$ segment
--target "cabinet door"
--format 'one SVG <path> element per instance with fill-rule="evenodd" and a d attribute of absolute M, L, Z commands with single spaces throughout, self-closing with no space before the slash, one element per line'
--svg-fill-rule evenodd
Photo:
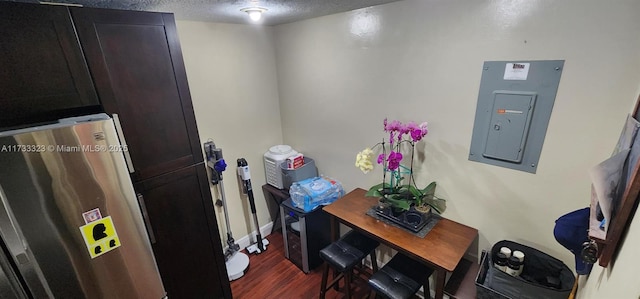
<path fill-rule="evenodd" d="M 178 171 L 140 182 L 135 186 L 142 209 L 146 211 L 146 217 L 152 245 L 161 276 L 169 298 L 231 298 L 231 294 L 216 218 L 208 184 L 205 166 L 201 163 Z"/>
<path fill-rule="evenodd" d="M 132 11 L 124 11 L 86 8 L 71 8 L 72 17 L 102 104 L 106 112 L 110 114 L 118 113 L 135 170 L 133 175 L 134 181 L 148 178 L 194 164 L 203 160 L 180 47 L 178 40 L 173 14 Z"/>
<path fill-rule="evenodd" d="M 0 97 L 0 127 L 8 127 L 53 120 L 79 114 L 99 111 L 99 102 L 79 44 L 76 37 L 67 7 L 9 2 L 0 2 Z"/>

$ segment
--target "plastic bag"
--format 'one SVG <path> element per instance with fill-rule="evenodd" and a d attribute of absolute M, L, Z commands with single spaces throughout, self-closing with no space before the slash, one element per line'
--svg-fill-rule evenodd
<path fill-rule="evenodd" d="M 326 177 L 313 177 L 301 181 L 295 182 L 290 186 L 289 194 L 295 207 L 308 212 L 321 205 L 328 205 L 344 195 L 344 190 L 339 181 Z"/>

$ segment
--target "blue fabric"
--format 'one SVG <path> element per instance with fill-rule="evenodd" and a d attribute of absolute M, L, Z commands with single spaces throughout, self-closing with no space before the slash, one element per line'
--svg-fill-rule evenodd
<path fill-rule="evenodd" d="M 563 246 L 572 252 L 575 256 L 576 272 L 580 275 L 586 275 L 590 273 L 593 265 L 584 261 L 581 256 L 581 253 L 585 242 L 589 242 L 588 232 L 589 226 L 590 208 L 585 208 L 568 213 L 558 218 L 555 223 L 554 232 L 555 239 Z"/>

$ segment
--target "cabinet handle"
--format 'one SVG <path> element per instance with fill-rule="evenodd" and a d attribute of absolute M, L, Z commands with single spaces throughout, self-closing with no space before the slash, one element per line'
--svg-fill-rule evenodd
<path fill-rule="evenodd" d="M 112 116 L 114 120 L 115 127 L 121 143 L 122 147 L 123 148 L 128 149 L 122 152 L 124 152 L 125 160 L 127 164 L 129 171 L 129 173 L 134 173 L 135 169 L 129 152 L 129 148 L 124 135 L 122 129 L 118 114 L 114 113 Z"/>
<path fill-rule="evenodd" d="M 145 224 L 152 245 L 156 243 L 156 241 L 155 237 L 151 223 L 149 219 L 144 198 L 142 194 L 138 193 L 137 196 L 138 201 L 141 208 L 142 214 Z"/>

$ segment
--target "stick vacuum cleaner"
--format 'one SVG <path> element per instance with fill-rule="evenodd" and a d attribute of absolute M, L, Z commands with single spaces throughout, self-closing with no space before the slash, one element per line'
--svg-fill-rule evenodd
<path fill-rule="evenodd" d="M 213 141 L 208 141 L 204 144 L 204 148 L 207 160 L 207 166 L 211 171 L 211 184 L 218 187 L 216 189 L 218 198 L 216 202 L 216 206 L 223 206 L 225 220 L 227 232 L 227 243 L 228 247 L 225 252 L 226 267 L 228 275 L 229 281 L 235 280 L 243 276 L 249 265 L 249 259 L 247 255 L 239 251 L 239 246 L 235 241 L 232 235 L 227 208 L 222 173 L 226 168 L 227 165 L 223 158 L 221 149 L 216 147 Z"/>
<path fill-rule="evenodd" d="M 254 253 L 258 254 L 266 250 L 266 247 L 269 243 L 267 239 L 262 239 L 260 228 L 256 212 L 255 202 L 250 179 L 250 172 L 249 167 L 247 161 L 243 158 L 238 158 L 237 163 L 238 168 L 237 170 L 239 178 L 242 180 L 243 192 L 247 194 L 256 229 L 256 243 L 253 244 L 246 248 L 248 253 Z"/>

